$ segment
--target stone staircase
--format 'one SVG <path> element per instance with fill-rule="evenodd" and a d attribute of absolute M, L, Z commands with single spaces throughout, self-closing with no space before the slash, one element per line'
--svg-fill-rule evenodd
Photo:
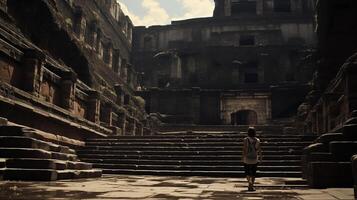
<path fill-rule="evenodd" d="M 100 177 L 103 171 L 96 169 L 92 169 L 92 164 L 83 162 L 78 159 L 75 150 L 65 145 L 59 145 L 49 141 L 58 139 L 59 136 L 46 133 L 41 133 L 40 131 L 19 126 L 0 126 L 0 177 L 5 180 L 17 180 L 40 181 L 52 181 L 62 179 L 89 178 Z"/>
<path fill-rule="evenodd" d="M 208 131 L 190 131 L 188 132 L 167 132 L 151 136 L 113 136 L 103 139 L 90 139 L 86 141 L 86 146 L 78 152 L 80 158 L 84 161 L 92 163 L 94 167 L 102 169 L 103 173 L 112 174 L 133 174 L 156 175 L 174 175 L 231 177 L 244 177 L 244 170 L 241 162 L 242 146 L 242 142 L 246 133 Z M 301 159 L 302 149 L 312 143 L 314 137 L 294 135 L 265 134 L 261 131 L 259 136 L 262 142 L 263 156 L 263 163 L 259 166 L 258 171 L 259 176 L 270 177 L 301 177 Z"/>

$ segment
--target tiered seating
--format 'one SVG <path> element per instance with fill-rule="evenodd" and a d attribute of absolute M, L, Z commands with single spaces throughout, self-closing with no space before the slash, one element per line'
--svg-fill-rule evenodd
<path fill-rule="evenodd" d="M 100 177 L 102 173 L 101 170 L 92 169 L 92 164 L 82 162 L 77 158 L 76 151 L 68 146 L 55 144 L 54 142 L 58 136 L 19 126 L 0 126 L 0 172 L 5 180 L 22 180 L 45 181 L 50 181 L 62 179 L 87 178 Z"/>

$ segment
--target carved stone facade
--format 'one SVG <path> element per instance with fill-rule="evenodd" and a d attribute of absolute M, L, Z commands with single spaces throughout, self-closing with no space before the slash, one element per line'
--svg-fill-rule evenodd
<path fill-rule="evenodd" d="M 133 25 L 130 20 L 122 11 L 119 4 L 114 0 L 10 0 L 1 2 L 0 33 L 1 52 L 0 59 L 0 117 L 6 118 L 12 122 L 70 138 L 82 140 L 90 136 L 128 134 L 142 135 L 145 129 L 146 133 L 150 135 L 151 126 L 149 116 L 144 109 L 145 103 L 141 97 L 135 96 L 134 91 L 137 86 L 137 75 L 130 63 Z"/>
<path fill-rule="evenodd" d="M 166 90 L 166 97 L 159 97 L 159 102 L 182 102 L 185 96 L 176 95 L 192 88 L 201 88 L 199 109 L 187 111 L 184 115 L 180 105 L 173 103 L 171 109 L 159 111 L 163 114 L 173 115 L 176 108 L 178 118 L 190 118 L 195 111 L 200 120 L 192 120 L 187 123 L 220 124 L 231 124 L 230 116 L 237 112 L 253 109 L 252 112 L 265 114 L 258 118 L 257 124 L 267 124 L 271 119 L 292 117 L 295 113 L 296 107 L 302 102 L 308 87 L 308 83 L 312 77 L 313 68 L 307 60 L 313 52 L 316 44 L 313 21 L 313 0 L 297 1 L 259 0 L 255 1 L 217 0 L 214 17 L 174 21 L 170 26 L 134 27 L 133 62 L 136 69 L 144 74 L 140 81 L 144 88 L 156 94 L 156 86 L 162 95 Z M 234 103 L 228 103 L 235 106 L 228 112 L 225 108 L 225 93 L 233 95 Z M 260 102 L 258 106 L 246 106 L 251 102 Z M 157 101 L 152 99 L 145 94 L 147 102 Z M 212 118 L 208 119 L 206 113 L 214 113 Z M 265 100 L 261 101 L 260 93 L 265 94 Z M 298 96 L 292 100 L 287 96 L 294 95 Z M 214 105 L 218 102 L 218 111 Z"/>

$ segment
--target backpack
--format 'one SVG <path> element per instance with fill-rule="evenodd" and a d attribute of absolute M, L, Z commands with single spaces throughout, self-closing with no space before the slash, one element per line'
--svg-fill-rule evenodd
<path fill-rule="evenodd" d="M 252 141 L 254 142 L 249 141 L 251 140 L 247 138 L 248 142 L 248 146 L 246 158 L 251 160 L 255 160 L 257 159 L 256 144 L 257 140 Z"/>

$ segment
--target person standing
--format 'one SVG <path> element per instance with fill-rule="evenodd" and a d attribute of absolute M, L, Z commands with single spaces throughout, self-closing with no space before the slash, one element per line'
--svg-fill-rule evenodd
<path fill-rule="evenodd" d="M 256 136 L 256 131 L 254 127 L 249 127 L 248 130 L 248 136 L 244 138 L 243 143 L 243 153 L 242 157 L 244 165 L 245 173 L 248 183 L 248 191 L 255 191 L 254 185 L 255 181 L 257 168 L 258 164 L 262 162 L 262 156 L 261 145 L 260 141 Z"/>

